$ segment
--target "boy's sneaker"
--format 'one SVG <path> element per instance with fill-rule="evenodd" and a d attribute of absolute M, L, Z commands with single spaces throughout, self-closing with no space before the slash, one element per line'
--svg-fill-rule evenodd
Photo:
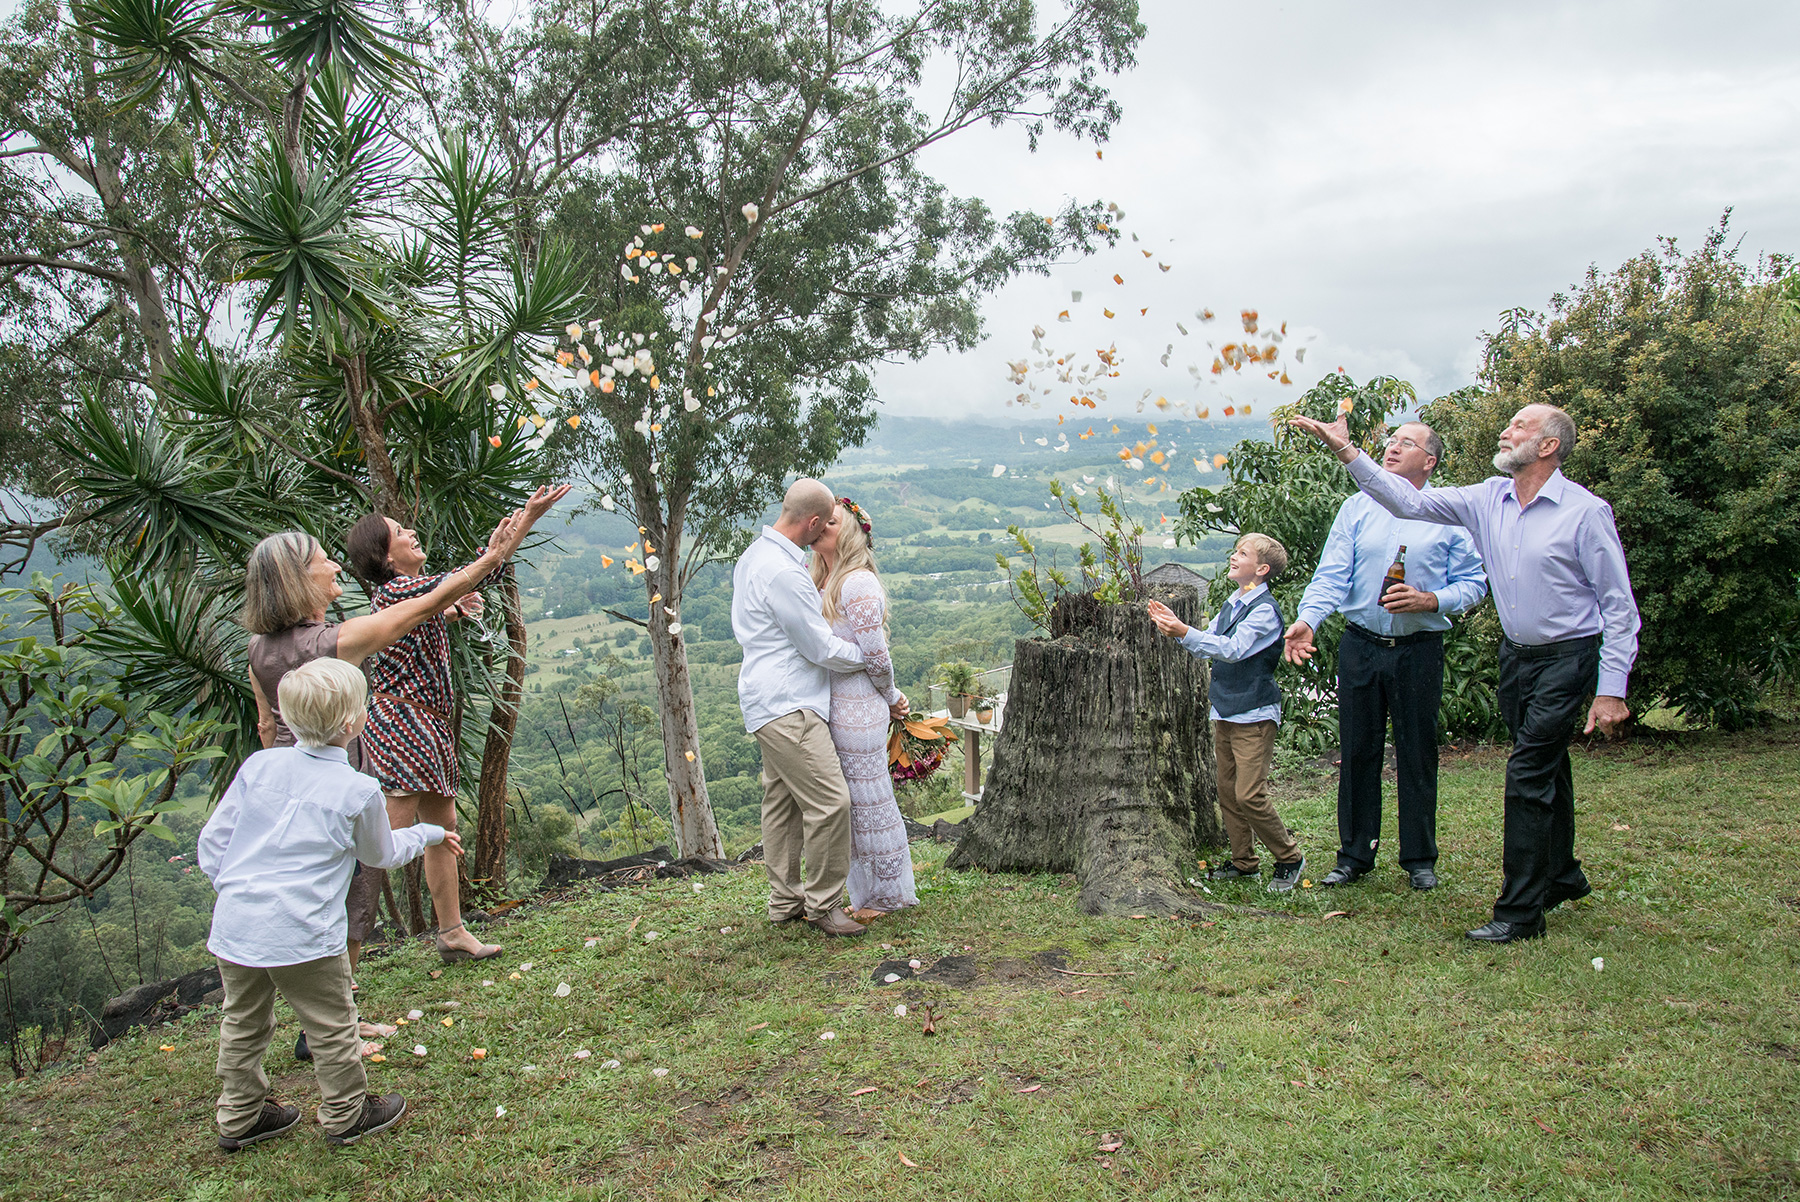
<path fill-rule="evenodd" d="M 1228 881 L 1250 878 L 1256 878 L 1259 874 L 1258 870 L 1246 871 L 1240 869 L 1234 864 L 1228 861 L 1223 866 L 1211 870 L 1207 875 L 1210 880 Z"/>
<path fill-rule="evenodd" d="M 392 1126 L 403 1116 L 407 1108 L 404 1097 L 396 1092 L 378 1098 L 372 1094 L 366 1095 L 361 1114 L 355 1125 L 341 1133 L 327 1135 L 327 1142 L 333 1145 L 342 1146 L 356 1143 L 364 1136 L 381 1132 Z"/>
<path fill-rule="evenodd" d="M 300 1119 L 300 1109 L 295 1106 L 288 1106 L 272 1100 L 266 1100 L 256 1123 L 243 1135 L 232 1137 L 222 1135 L 218 1136 L 218 1146 L 222 1152 L 234 1153 L 251 1144 L 280 1136 L 294 1127 Z"/>
<path fill-rule="evenodd" d="M 1299 882 L 1307 862 L 1304 853 L 1299 861 L 1284 864 L 1279 862 L 1275 864 L 1272 878 L 1266 890 L 1272 893 L 1283 893 L 1293 890 Z"/>

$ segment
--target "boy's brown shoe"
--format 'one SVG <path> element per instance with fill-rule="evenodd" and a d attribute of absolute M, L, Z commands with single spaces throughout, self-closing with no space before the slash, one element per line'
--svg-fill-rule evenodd
<path fill-rule="evenodd" d="M 380 1132 L 394 1125 L 406 1111 L 406 1101 L 399 1093 L 392 1093 L 378 1098 L 372 1094 L 366 1095 L 361 1113 L 356 1124 L 344 1132 L 327 1135 L 327 1142 L 333 1145 L 342 1146 L 356 1143 L 364 1136 Z"/>
<path fill-rule="evenodd" d="M 272 1100 L 266 1100 L 256 1123 L 245 1133 L 236 1137 L 218 1136 L 218 1145 L 221 1151 L 233 1154 L 248 1145 L 277 1137 L 292 1129 L 301 1117 L 299 1107 L 285 1105 Z"/>

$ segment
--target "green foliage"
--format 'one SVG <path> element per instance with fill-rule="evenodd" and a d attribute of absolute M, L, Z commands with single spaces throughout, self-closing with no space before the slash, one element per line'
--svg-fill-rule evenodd
<path fill-rule="evenodd" d="M 1553 296 L 1548 316 L 1521 311 L 1487 342 L 1481 385 L 1440 398 L 1425 413 L 1450 444 L 1447 475 L 1461 483 L 1486 477 L 1498 433 L 1518 408 L 1538 401 L 1564 407 L 1578 424 L 1580 439 L 1563 469 L 1612 504 L 1644 624 L 1631 690 L 1646 703 L 1661 697 L 1692 720 L 1734 728 L 1757 719 L 1763 688 L 1780 676 L 1785 634 L 1800 618 L 1800 330 L 1785 319 L 1787 260 L 1772 258 L 1751 266 L 1736 258 L 1722 220 L 1696 251 L 1681 252 L 1671 239 L 1606 274 L 1592 269 L 1572 296 Z"/>
<path fill-rule="evenodd" d="M 1064 486 L 1060 480 L 1052 479 L 1048 488 L 1065 515 L 1098 543 L 1084 542 L 1077 547 L 1078 585 L 1051 560 L 1041 566 L 1035 545 L 1018 524 L 1006 528 L 1019 553 L 1027 557 L 1028 564 L 1015 572 L 1006 554 L 995 554 L 996 566 L 1008 573 L 1009 587 L 1018 607 L 1032 623 L 1048 631 L 1051 611 L 1060 596 L 1075 589 L 1092 594 L 1103 604 L 1133 604 L 1143 596 L 1143 543 L 1144 525 L 1127 514 L 1118 500 L 1103 487 L 1095 487 L 1098 515 L 1081 507 L 1081 485 Z"/>
<path fill-rule="evenodd" d="M 92 896 L 121 868 L 133 844 L 145 834 L 167 841 L 176 838 L 162 816 L 179 807 L 176 787 L 187 770 L 224 752 L 213 744 L 222 726 L 206 712 L 167 713 L 154 710 L 141 692 L 121 690 L 119 669 L 94 651 L 95 636 L 118 619 L 86 586 L 58 584 L 39 573 L 27 589 L 0 590 L 0 607 L 25 606 L 23 625 L 0 608 L 0 884 L 0 962 L 18 952 L 28 931 L 67 903 Z"/>
<path fill-rule="evenodd" d="M 1359 386 L 1346 375 L 1328 375 L 1294 403 L 1273 412 L 1273 440 L 1245 439 L 1229 452 L 1224 486 L 1190 489 L 1180 496 L 1176 538 L 1193 544 L 1210 535 L 1260 532 L 1278 539 L 1289 553 L 1288 571 L 1270 589 L 1290 622 L 1320 559 L 1337 510 L 1355 490 L 1352 482 L 1332 456 L 1320 453 L 1314 440 L 1287 425 L 1294 415 L 1334 422 L 1348 401 L 1347 423 L 1354 443 L 1378 457 L 1390 422 L 1417 399 L 1410 383 L 1391 377 L 1376 377 Z M 1497 707 L 1494 624 L 1463 618 L 1446 637 L 1446 687 L 1439 723 L 1449 737 L 1495 738 L 1505 732 Z M 1315 635 L 1315 655 L 1303 666 L 1283 661 L 1277 672 L 1284 692 L 1282 736 L 1288 744 L 1314 754 L 1337 744 L 1337 668 L 1343 618 L 1334 614 Z M 1216 611 L 1235 588 L 1221 571 L 1212 581 L 1207 604 Z"/>

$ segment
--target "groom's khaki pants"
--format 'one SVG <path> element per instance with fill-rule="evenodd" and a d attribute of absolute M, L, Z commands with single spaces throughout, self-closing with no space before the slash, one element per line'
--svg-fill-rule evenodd
<path fill-rule="evenodd" d="M 830 913 L 843 895 L 851 853 L 851 800 L 842 767 L 825 720 L 804 708 L 772 721 L 754 732 L 762 753 L 764 799 L 761 814 L 764 858 L 770 885 L 769 920 L 780 921 L 799 916 L 818 918 Z"/>

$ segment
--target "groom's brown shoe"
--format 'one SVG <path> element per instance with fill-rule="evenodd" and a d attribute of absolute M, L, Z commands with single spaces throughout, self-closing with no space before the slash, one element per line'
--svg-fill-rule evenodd
<path fill-rule="evenodd" d="M 867 934 L 867 928 L 835 909 L 818 917 L 808 918 L 809 924 L 822 933 L 831 936 L 859 936 Z"/>

